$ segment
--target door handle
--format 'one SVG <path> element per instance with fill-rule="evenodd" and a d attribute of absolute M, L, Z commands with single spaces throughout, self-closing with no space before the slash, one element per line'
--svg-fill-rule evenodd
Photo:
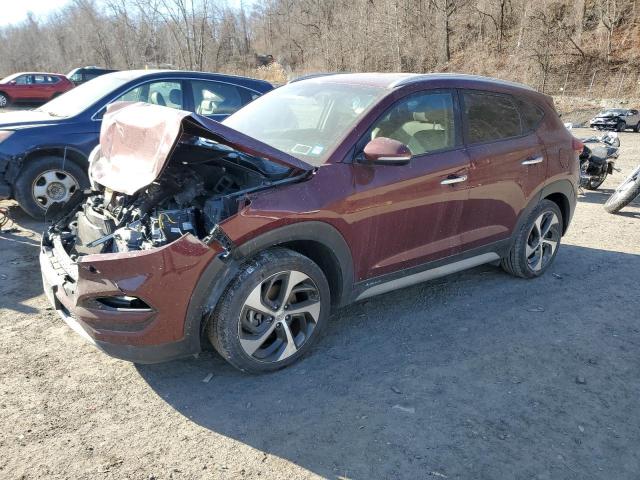
<path fill-rule="evenodd" d="M 523 161 L 522 160 L 522 165 L 533 165 L 535 164 L 542 163 L 544 159 L 545 158 L 541 155 L 537 155 L 539 156 L 531 157 L 529 158 Z"/>
<path fill-rule="evenodd" d="M 463 175 L 459 176 L 451 176 L 439 182 L 443 185 L 450 185 L 466 181 L 467 179 L 467 175 Z"/>

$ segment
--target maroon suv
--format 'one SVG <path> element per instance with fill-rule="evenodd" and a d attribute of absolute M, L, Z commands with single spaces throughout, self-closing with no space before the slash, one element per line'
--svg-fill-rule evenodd
<path fill-rule="evenodd" d="M 287 366 L 302 356 L 320 335 L 331 310 L 355 301 L 482 264 L 500 261 L 506 272 L 529 279 L 543 274 L 552 263 L 575 208 L 580 145 L 562 125 L 550 98 L 521 85 L 479 77 L 458 75 L 344 74 L 302 79 L 270 92 L 219 123 L 194 114 L 146 104 L 115 104 L 104 118 L 100 145 L 90 160 L 91 194 L 78 191 L 66 205 L 57 204 L 47 212 L 53 224 L 42 240 L 41 261 L 45 290 L 52 304 L 78 333 L 111 355 L 137 362 L 156 362 L 200 352 L 208 342 L 233 365 L 247 372 L 262 372 Z"/>
<path fill-rule="evenodd" d="M 65 76 L 60 74 L 46 73 L 32 73 L 24 72 L 11 75 L 0 80 L 0 108 L 3 108 L 12 103 L 25 102 L 46 102 L 67 91 L 74 88 L 74 84 Z"/>

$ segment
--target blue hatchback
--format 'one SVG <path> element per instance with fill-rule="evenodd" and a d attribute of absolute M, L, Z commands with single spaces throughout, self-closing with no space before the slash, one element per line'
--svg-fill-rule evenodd
<path fill-rule="evenodd" d="M 67 200 L 75 190 L 89 185 L 86 171 L 88 155 L 98 143 L 102 116 L 108 104 L 118 101 L 140 101 L 190 111 L 220 121 L 256 98 L 274 88 L 269 82 L 243 77 L 199 72 L 139 70 L 116 72 L 98 77 L 60 96 L 37 109 L 0 114 L 0 198 L 15 198 L 24 211 L 35 218 L 41 218 L 50 204 Z"/>

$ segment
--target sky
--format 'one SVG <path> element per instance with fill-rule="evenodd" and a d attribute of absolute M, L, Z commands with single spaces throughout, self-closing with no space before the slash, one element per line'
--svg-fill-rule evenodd
<path fill-rule="evenodd" d="M 29 11 L 38 17 L 45 16 L 53 11 L 62 7 L 69 3 L 69 0 L 3 0 L 0 17 L 0 25 L 4 26 L 17 23 L 25 20 Z"/>
<path fill-rule="evenodd" d="M 28 12 L 32 12 L 37 17 L 46 17 L 46 15 L 70 3 L 70 0 L 0 0 L 1 4 L 0 13 L 0 26 L 4 26 L 18 23 L 26 19 Z M 228 0 L 227 5 L 239 7 L 242 0 Z M 245 7 L 251 4 L 251 0 L 244 0 Z"/>

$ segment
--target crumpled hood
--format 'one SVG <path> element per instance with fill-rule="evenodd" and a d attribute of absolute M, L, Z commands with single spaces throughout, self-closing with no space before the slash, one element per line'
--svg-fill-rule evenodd
<path fill-rule="evenodd" d="M 311 171 L 314 167 L 309 164 L 220 123 L 190 112 L 139 102 L 116 102 L 108 107 L 103 119 L 100 136 L 100 155 L 93 160 L 91 167 L 92 178 L 100 184 L 112 190 L 130 195 L 153 182 L 162 172 L 183 134 L 205 138 L 252 156 L 264 158 L 277 164 L 299 171 Z"/>

